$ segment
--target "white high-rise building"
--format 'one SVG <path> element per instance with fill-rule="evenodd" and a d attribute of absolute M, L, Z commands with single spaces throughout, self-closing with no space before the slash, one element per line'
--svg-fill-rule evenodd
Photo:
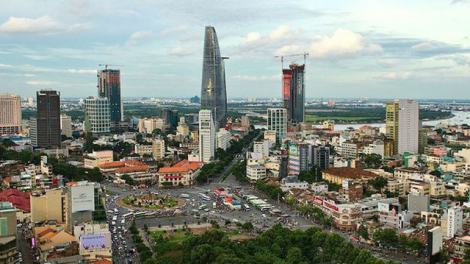
<path fill-rule="evenodd" d="M 406 152 L 418 153 L 419 137 L 419 105 L 417 101 L 411 100 L 399 100 L 398 103 L 399 108 L 398 113 L 398 154 L 403 154 Z"/>
<path fill-rule="evenodd" d="M 164 158 L 165 156 L 165 141 L 162 139 L 154 139 L 152 142 L 152 155 L 154 159 L 158 161 L 159 160 Z"/>
<path fill-rule="evenodd" d="M 61 117 L 61 135 L 65 135 L 67 137 L 72 137 L 72 126 L 71 117 L 65 114 L 62 114 Z"/>
<path fill-rule="evenodd" d="M 200 161 L 206 163 L 210 162 L 214 155 L 215 151 L 215 126 L 211 110 L 207 109 L 202 109 L 199 113 L 199 149 Z"/>
<path fill-rule="evenodd" d="M 99 98 L 90 97 L 85 100 L 86 113 L 85 114 L 85 131 L 94 134 L 99 134 L 110 133 L 110 117 L 111 119 L 109 100 L 103 97 Z"/>
<path fill-rule="evenodd" d="M 255 153 L 259 153 L 263 155 L 263 157 L 267 158 L 269 155 L 269 140 L 265 139 L 262 141 L 258 141 L 254 142 L 253 148 L 253 152 Z"/>
<path fill-rule="evenodd" d="M 216 143 L 216 148 L 220 148 L 224 150 L 226 150 L 230 145 L 230 141 L 231 137 L 230 132 L 223 128 L 220 128 L 216 135 L 217 139 Z"/>
<path fill-rule="evenodd" d="M 268 108 L 267 111 L 268 116 L 267 121 L 267 126 L 268 126 L 267 130 L 272 130 L 276 131 L 276 141 L 280 143 L 287 135 L 287 110 L 284 108 Z"/>
<path fill-rule="evenodd" d="M 454 237 L 456 233 L 462 231 L 463 229 L 463 212 L 461 207 L 457 206 L 453 207 L 448 208 L 447 216 L 447 237 Z"/>
<path fill-rule="evenodd" d="M 17 134 L 21 132 L 21 123 L 22 119 L 21 104 L 21 97 L 17 95 L 7 94 L 0 94 L 0 134 Z"/>

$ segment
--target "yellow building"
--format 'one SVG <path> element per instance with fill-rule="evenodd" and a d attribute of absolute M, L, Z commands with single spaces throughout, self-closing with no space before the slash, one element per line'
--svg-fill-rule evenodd
<path fill-rule="evenodd" d="M 53 190 L 48 190 L 45 195 L 32 195 L 30 199 L 31 209 L 31 220 L 34 224 L 34 222 L 49 220 L 54 220 L 61 224 L 67 223 L 67 203 L 68 199 L 62 189 L 55 189 Z"/>
<path fill-rule="evenodd" d="M 99 165 L 112 162 L 113 160 L 113 151 L 109 150 L 105 150 L 107 151 L 96 151 L 98 152 L 93 151 L 93 153 L 89 154 L 88 155 L 84 157 L 84 167 L 92 169 L 92 168 L 99 167 Z"/>
<path fill-rule="evenodd" d="M 354 183 L 367 183 L 368 181 L 377 177 L 377 175 L 371 172 L 357 168 L 343 167 L 338 168 L 329 168 L 323 171 L 323 179 L 329 182 L 341 185 L 344 180 L 348 180 Z"/>
<path fill-rule="evenodd" d="M 388 139 L 392 139 L 393 141 L 393 153 L 394 155 L 398 153 L 398 122 L 399 104 L 396 100 L 395 102 L 387 102 L 386 105 L 386 117 L 385 121 L 386 125 L 386 135 Z"/>

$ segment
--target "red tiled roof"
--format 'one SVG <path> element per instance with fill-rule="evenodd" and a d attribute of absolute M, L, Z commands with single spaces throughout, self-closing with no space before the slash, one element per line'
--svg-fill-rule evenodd
<path fill-rule="evenodd" d="M 144 171 L 149 170 L 149 166 L 147 165 L 139 165 L 137 166 L 132 166 L 124 167 L 116 169 L 116 173 L 124 173 L 133 172 Z"/>
<path fill-rule="evenodd" d="M 98 261 L 88 262 L 90 264 L 112 264 L 112 262 L 108 260 L 96 260 Z"/>
<path fill-rule="evenodd" d="M 181 173 L 185 173 L 189 171 L 190 170 L 194 171 L 198 169 L 201 165 L 202 167 L 202 163 L 194 162 L 190 162 L 186 159 L 179 162 L 172 167 L 168 167 L 160 168 L 158 172 L 159 173 L 176 173 L 180 172 Z"/>
<path fill-rule="evenodd" d="M 54 233 L 56 231 L 50 228 L 48 228 L 44 230 L 38 234 L 38 237 L 43 237 L 48 234 L 52 232 Z"/>
<path fill-rule="evenodd" d="M 130 160 L 126 161 L 118 161 L 114 162 L 106 163 L 100 165 L 100 168 L 117 168 L 127 166 L 138 166 L 143 165 L 143 163 L 135 160 Z"/>
<path fill-rule="evenodd" d="M 4 201 L 11 202 L 15 208 L 25 211 L 29 212 L 31 211 L 30 206 L 30 194 L 16 189 L 9 189 L 0 193 L 0 201 Z"/>
<path fill-rule="evenodd" d="M 324 173 L 336 176 L 342 178 L 353 178 L 372 177 L 376 177 L 377 175 L 371 172 L 357 168 L 343 167 L 339 167 L 341 168 L 329 168 L 325 170 L 324 169 Z"/>

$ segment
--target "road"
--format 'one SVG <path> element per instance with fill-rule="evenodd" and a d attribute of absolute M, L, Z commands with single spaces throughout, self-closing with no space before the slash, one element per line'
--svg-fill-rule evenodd
<path fill-rule="evenodd" d="M 170 195 L 175 197 L 179 197 L 184 193 L 190 196 L 182 210 L 188 214 L 178 216 L 158 218 L 158 217 L 142 219 L 136 221 L 137 227 L 141 228 L 145 225 L 152 227 L 202 223 L 204 219 L 217 221 L 222 227 L 226 221 L 243 223 L 250 220 L 257 229 L 268 229 L 278 222 L 292 229 L 300 229 L 304 230 L 315 226 L 322 227 L 303 217 L 297 212 L 284 203 L 273 200 L 249 185 L 242 186 L 242 192 L 245 194 L 251 194 L 263 199 L 277 209 L 281 210 L 283 214 L 289 215 L 289 218 L 283 218 L 281 223 L 277 217 L 272 217 L 254 208 L 248 211 L 236 210 L 233 211 L 225 209 L 222 203 L 218 203 L 217 209 L 212 208 L 213 202 L 216 201 L 216 196 L 213 192 L 215 188 L 229 188 L 240 185 L 233 176 L 229 176 L 225 181 L 222 181 L 223 175 L 245 156 L 248 147 L 243 150 L 242 154 L 236 158 L 220 173 L 213 178 L 211 183 L 199 186 L 194 186 L 186 188 L 170 189 L 161 189 L 154 187 L 149 188 L 152 192 L 157 192 L 164 195 Z M 373 255 L 384 260 L 392 260 L 402 263 L 412 263 L 423 262 L 423 258 L 415 258 L 409 255 L 394 255 L 382 249 L 378 250 L 366 244 L 358 244 L 354 242 L 357 246 L 370 249 Z M 107 189 L 121 196 L 140 193 L 142 190 L 123 192 L 122 187 L 110 186 L 108 184 Z M 328 228 L 327 232 L 335 232 L 344 238 L 349 241 L 350 237 L 355 234 Z M 204 193 L 210 195 L 211 201 L 202 200 L 198 193 Z M 208 209 L 206 210 L 197 210 L 204 203 Z M 128 209 L 120 209 L 125 213 Z M 149 189 L 145 189 L 146 193 Z M 405 256 L 408 260 L 404 260 Z"/>

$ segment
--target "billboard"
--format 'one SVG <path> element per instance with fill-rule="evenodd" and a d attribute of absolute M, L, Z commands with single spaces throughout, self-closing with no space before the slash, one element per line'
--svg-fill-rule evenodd
<path fill-rule="evenodd" d="M 94 211 L 95 209 L 94 196 L 94 186 L 92 185 L 84 185 L 82 186 L 79 185 L 70 187 L 71 189 L 71 203 L 72 213 L 90 211 Z"/>
<path fill-rule="evenodd" d="M 94 250 L 110 248 L 111 246 L 111 237 L 110 233 L 99 233 L 97 234 L 92 234 L 82 235 L 80 238 L 80 244 L 81 250 Z"/>
<path fill-rule="evenodd" d="M 290 144 L 289 145 L 289 155 L 292 156 L 298 156 L 298 145 L 296 143 L 292 143 Z"/>

